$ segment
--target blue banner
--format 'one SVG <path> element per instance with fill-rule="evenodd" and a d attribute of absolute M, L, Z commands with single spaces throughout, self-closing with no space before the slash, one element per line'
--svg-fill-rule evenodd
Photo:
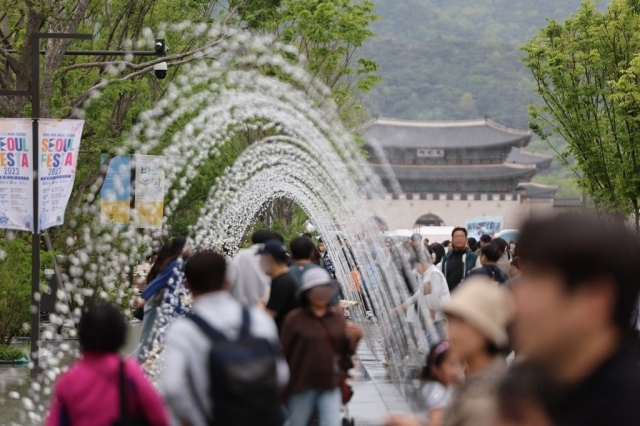
<path fill-rule="evenodd" d="M 131 169 L 131 156 L 114 156 L 110 161 L 101 191 L 101 219 L 102 223 L 108 223 L 118 225 L 124 225 L 130 222 Z M 101 154 L 101 165 L 107 159 L 106 154 Z"/>

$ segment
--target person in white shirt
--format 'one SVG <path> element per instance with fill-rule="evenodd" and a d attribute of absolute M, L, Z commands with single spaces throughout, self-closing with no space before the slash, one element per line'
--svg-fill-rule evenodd
<path fill-rule="evenodd" d="M 167 334 L 165 352 L 165 367 L 162 374 L 161 385 L 166 402 L 178 424 L 193 426 L 206 426 L 213 410 L 210 390 L 216 383 L 209 383 L 208 356 L 213 343 L 191 319 L 183 317 L 175 320 Z M 221 255 L 210 252 L 202 252 L 192 256 L 185 266 L 185 273 L 187 286 L 194 296 L 193 312 L 230 340 L 234 340 L 238 337 L 242 324 L 242 306 L 228 291 L 230 284 L 226 276 L 226 261 Z M 250 318 L 250 335 L 266 339 L 273 344 L 274 348 L 279 348 L 279 336 L 274 320 L 260 308 L 253 306 L 249 307 Z M 284 357 L 278 357 L 277 362 L 278 385 L 285 387 L 289 378 L 289 370 Z"/>
<path fill-rule="evenodd" d="M 402 308 L 407 309 L 407 321 L 411 324 L 419 322 L 419 317 L 418 312 L 425 314 L 428 312 L 436 330 L 430 330 L 429 324 L 423 324 L 427 330 L 427 344 L 432 345 L 442 340 L 446 339 L 446 318 L 442 312 L 442 308 L 445 303 L 450 300 L 450 293 L 446 279 L 440 269 L 435 265 L 428 263 L 428 258 L 415 262 L 414 276 L 421 282 L 416 292 L 408 299 L 403 303 Z M 422 345 L 422 338 L 418 341 Z"/>
<path fill-rule="evenodd" d="M 429 285 L 431 292 L 424 297 L 424 303 L 429 311 L 439 338 L 430 344 L 447 338 L 447 327 L 446 318 L 442 311 L 443 306 L 449 301 L 451 297 L 448 285 L 446 279 L 440 270 L 436 265 L 430 264 L 424 275 L 424 280 Z"/>
<path fill-rule="evenodd" d="M 260 259 L 258 252 L 268 240 L 272 239 L 273 235 L 271 231 L 265 229 L 255 232 L 252 236 L 252 246 L 246 249 L 241 249 L 233 258 L 229 267 L 228 276 L 231 283 L 230 291 L 232 296 L 241 303 L 248 306 L 255 305 L 259 303 L 266 303 L 269 297 L 271 278 L 264 273 L 260 266 Z"/>

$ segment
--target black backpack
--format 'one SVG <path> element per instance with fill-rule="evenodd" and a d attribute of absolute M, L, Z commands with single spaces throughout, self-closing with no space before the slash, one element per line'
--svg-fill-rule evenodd
<path fill-rule="evenodd" d="M 209 380 L 209 396 L 213 405 L 213 413 L 204 413 L 209 425 L 222 426 L 245 426 L 250 425 L 273 426 L 281 426 L 284 422 L 279 395 L 276 363 L 278 355 L 276 348 L 266 339 L 250 336 L 250 317 L 248 308 L 243 306 L 241 331 L 237 340 L 231 341 L 200 317 L 194 314 L 186 316 L 191 320 L 212 340 L 212 348 L 208 356 Z"/>

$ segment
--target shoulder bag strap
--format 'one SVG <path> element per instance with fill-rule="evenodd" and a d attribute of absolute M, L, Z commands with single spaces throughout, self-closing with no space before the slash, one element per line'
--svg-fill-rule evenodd
<path fill-rule="evenodd" d="M 336 347 L 335 344 L 329 335 L 326 329 L 319 318 L 316 317 L 316 324 L 319 328 L 323 336 L 337 356 L 341 356 Z"/>
<path fill-rule="evenodd" d="M 122 420 L 128 420 L 129 418 L 128 408 L 126 394 L 126 384 L 125 363 L 123 359 L 120 359 L 119 368 L 119 391 L 120 411 Z"/>

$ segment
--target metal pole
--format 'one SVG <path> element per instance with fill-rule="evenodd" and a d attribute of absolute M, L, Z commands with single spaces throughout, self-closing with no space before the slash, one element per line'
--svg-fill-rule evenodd
<path fill-rule="evenodd" d="M 135 151 L 131 149 L 130 154 L 131 158 L 130 165 L 130 217 L 129 227 L 135 227 L 135 188 L 136 170 Z M 131 269 L 129 275 L 129 279 L 131 288 L 133 288 L 135 284 L 134 277 L 134 269 L 136 265 L 131 265 Z"/>
<path fill-rule="evenodd" d="M 39 360 L 40 293 L 40 241 L 39 206 L 39 163 L 38 152 L 40 104 L 40 78 L 39 55 L 39 36 L 33 33 L 31 43 L 31 91 L 33 124 L 32 125 L 32 172 L 33 185 L 32 190 L 33 202 L 32 264 L 31 307 L 31 329 L 30 350 L 33 366 L 31 370 L 31 378 L 36 379 L 40 373 Z"/>
<path fill-rule="evenodd" d="M 44 233 L 43 238 L 48 251 L 51 252 L 52 256 L 54 271 L 58 288 L 62 290 L 64 286 L 61 273 L 56 257 L 50 238 L 49 233 Z M 68 305 L 69 309 L 66 316 L 68 320 L 73 321 L 73 318 L 71 310 L 71 306 L 69 298 L 65 290 L 64 290 L 66 297 L 66 304 Z"/>
<path fill-rule="evenodd" d="M 31 87 L 30 94 L 32 102 L 33 134 L 32 152 L 33 188 L 33 223 L 32 246 L 31 322 L 30 357 L 32 361 L 31 377 L 36 380 L 40 374 L 39 357 L 40 297 L 40 269 L 41 265 L 40 246 L 39 199 L 39 159 L 38 153 L 40 106 L 40 57 L 39 40 L 53 38 L 62 39 L 91 39 L 92 35 L 82 34 L 62 34 L 34 33 L 31 39 Z"/>

